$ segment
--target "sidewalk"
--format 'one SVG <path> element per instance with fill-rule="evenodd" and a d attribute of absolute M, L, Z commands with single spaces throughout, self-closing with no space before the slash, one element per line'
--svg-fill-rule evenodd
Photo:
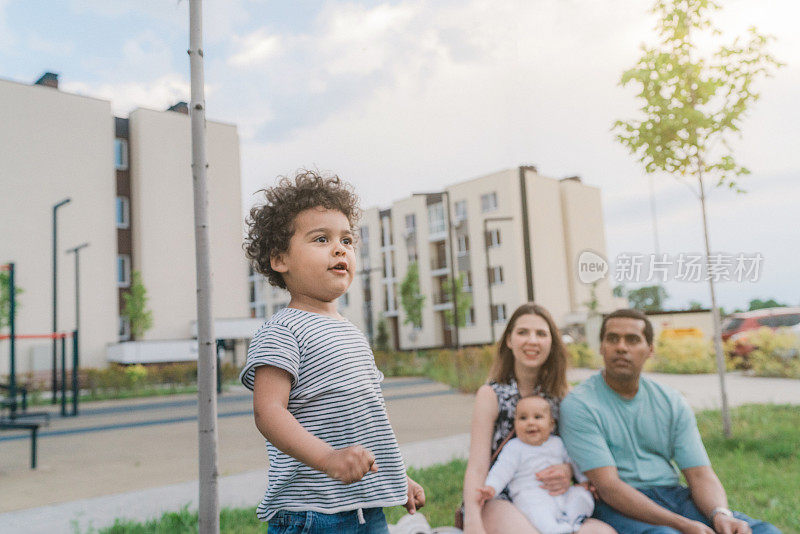
<path fill-rule="evenodd" d="M 74 533 L 76 526 L 84 530 L 111 525 L 114 519 L 125 517 L 141 520 L 160 516 L 162 512 L 178 510 L 185 505 L 196 508 L 197 495 L 195 402 L 190 396 L 173 399 L 145 399 L 92 404 L 79 419 L 57 419 L 40 441 L 40 470 L 27 470 L 27 440 L 0 441 L 0 513 L 0 533 L 53 532 Z M 389 414 L 408 466 L 423 467 L 467 456 L 473 396 L 461 394 L 428 379 L 388 379 L 383 387 Z M 265 464 L 263 440 L 253 426 L 249 393 L 228 391 L 220 400 L 219 494 L 222 507 L 252 507 L 262 498 L 266 483 L 266 469 L 252 469 Z M 727 380 L 730 405 L 761 403 L 800 404 L 800 380 L 760 378 L 729 374 Z M 710 409 L 719 407 L 719 385 L 717 375 L 648 375 L 653 379 L 681 390 L 695 409 Z M 581 381 L 598 371 L 580 369 L 569 371 L 569 381 Z"/>

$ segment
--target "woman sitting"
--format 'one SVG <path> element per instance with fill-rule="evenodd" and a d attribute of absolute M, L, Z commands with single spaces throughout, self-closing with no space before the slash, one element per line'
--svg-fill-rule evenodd
<path fill-rule="evenodd" d="M 468 534 L 539 534 L 523 513 L 514 506 L 505 492 L 481 505 L 482 495 L 479 489 L 484 485 L 494 453 L 506 440 L 513 430 L 517 400 L 521 397 L 539 395 L 547 399 L 557 426 L 559 404 L 568 391 L 566 378 L 567 356 L 560 334 L 549 312 L 538 304 L 528 303 L 521 306 L 513 313 L 499 342 L 496 356 L 489 382 L 478 390 L 472 419 L 470 452 L 464 482 L 464 532 Z M 551 495 L 562 495 L 572 485 L 573 469 L 567 462 L 546 468 L 536 474 L 542 485 Z M 579 529 L 580 534 L 615 534 L 615 530 L 606 524 L 594 519 L 587 519 Z"/>

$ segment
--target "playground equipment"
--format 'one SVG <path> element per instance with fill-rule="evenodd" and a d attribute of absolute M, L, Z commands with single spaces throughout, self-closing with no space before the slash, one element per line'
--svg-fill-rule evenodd
<path fill-rule="evenodd" d="M 15 267 L 13 263 L 0 265 L 0 269 L 9 272 L 8 280 L 9 304 L 9 334 L 0 336 L 0 340 L 9 340 L 9 379 L 8 384 L 2 384 L 0 387 L 8 392 L 4 404 L 10 411 L 9 417 L 16 419 L 32 415 L 27 411 L 27 388 L 19 386 L 16 373 L 16 341 L 28 339 L 50 339 L 60 345 L 60 360 L 61 366 L 60 381 L 52 387 L 58 398 L 60 392 L 61 410 L 61 416 L 76 416 L 78 412 L 79 390 L 78 375 L 79 363 L 78 340 L 78 331 L 20 335 L 16 333 L 15 320 L 16 297 L 15 278 Z M 67 413 L 67 351 L 66 342 L 70 338 L 72 343 L 71 401 L 72 407 L 71 413 Z M 57 369 L 53 374 L 58 378 Z M 20 396 L 21 402 L 17 401 Z"/>
<path fill-rule="evenodd" d="M 7 384 L 0 383 L 0 391 L 5 392 L 5 397 L 0 398 L 0 430 L 30 430 L 31 444 L 31 468 L 35 470 L 37 463 L 37 435 L 40 426 L 49 424 L 50 412 L 28 412 L 28 389 L 18 384 L 16 372 L 16 341 L 24 339 L 52 339 L 56 344 L 60 339 L 61 365 L 60 395 L 61 405 L 61 416 L 76 416 L 78 412 L 79 389 L 78 380 L 79 359 L 78 346 L 78 331 L 28 335 L 17 335 L 15 321 L 16 309 L 15 267 L 13 263 L 0 265 L 0 271 L 8 271 L 9 321 L 9 334 L 0 336 L 0 340 L 9 340 L 9 375 Z M 72 341 L 72 370 L 71 377 L 72 409 L 71 414 L 67 414 L 67 388 L 66 341 L 70 337 Z M 56 376 L 55 368 L 52 373 Z"/>

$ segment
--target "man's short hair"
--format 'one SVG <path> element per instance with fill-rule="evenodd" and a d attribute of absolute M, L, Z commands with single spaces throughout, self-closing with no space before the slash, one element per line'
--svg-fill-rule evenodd
<path fill-rule="evenodd" d="M 600 341 L 602 342 L 604 338 L 606 329 L 606 324 L 609 319 L 620 318 L 630 318 L 644 321 L 644 329 L 643 333 L 648 345 L 652 345 L 654 338 L 654 332 L 652 324 L 647 316 L 642 312 L 636 309 L 618 309 L 610 314 L 606 315 L 603 320 L 600 332 Z"/>

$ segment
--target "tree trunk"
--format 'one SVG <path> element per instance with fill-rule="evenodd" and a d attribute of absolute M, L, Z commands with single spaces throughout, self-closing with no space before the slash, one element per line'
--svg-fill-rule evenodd
<path fill-rule="evenodd" d="M 191 100 L 190 110 L 192 147 L 192 172 L 193 176 L 197 285 L 198 361 L 198 429 L 199 451 L 199 534 L 219 534 L 218 472 L 217 467 L 217 398 L 216 394 L 217 362 L 211 310 L 211 280 L 209 246 L 206 140 L 202 35 L 202 0 L 190 0 L 190 42 Z"/>
<path fill-rule="evenodd" d="M 716 357 L 716 361 L 720 384 L 721 398 L 722 404 L 721 409 L 722 415 L 723 433 L 726 438 L 731 438 L 731 422 L 726 387 L 726 380 L 725 375 L 726 371 L 725 360 L 722 344 L 721 335 L 721 325 L 719 309 L 716 301 L 715 284 L 712 276 L 708 276 L 711 298 L 711 302 L 714 330 L 714 342 Z M 702 169 L 698 167 L 698 177 L 705 243 L 706 261 L 706 266 L 710 257 L 711 251 L 706 210 L 706 200 L 702 175 Z M 702 163 L 698 165 L 701 167 Z"/>

